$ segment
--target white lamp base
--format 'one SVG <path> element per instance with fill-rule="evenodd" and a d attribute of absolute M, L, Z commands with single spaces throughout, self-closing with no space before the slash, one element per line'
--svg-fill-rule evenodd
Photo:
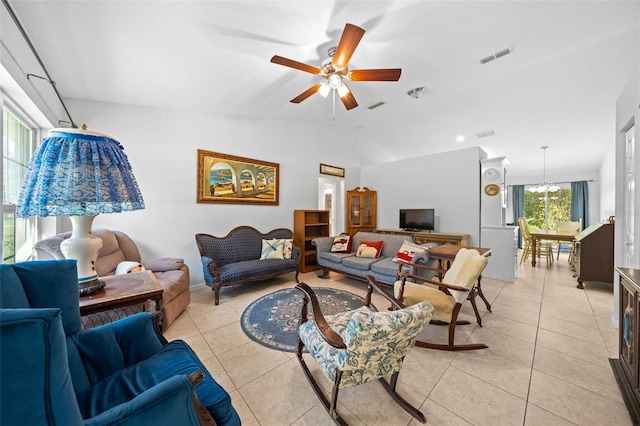
<path fill-rule="evenodd" d="M 72 233 L 71 237 L 61 243 L 60 248 L 66 259 L 77 259 L 78 280 L 80 296 L 90 295 L 101 291 L 105 286 L 104 281 L 98 279 L 98 276 L 95 270 L 95 264 L 99 251 L 102 247 L 103 243 L 101 239 L 93 235 L 91 231 L 92 223 L 95 216 L 69 216 L 72 224 Z"/>

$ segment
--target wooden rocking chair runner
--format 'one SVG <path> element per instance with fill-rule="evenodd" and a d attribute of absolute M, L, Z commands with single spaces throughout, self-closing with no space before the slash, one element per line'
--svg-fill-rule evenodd
<path fill-rule="evenodd" d="M 453 351 L 470 350 L 487 348 L 486 344 L 454 344 L 456 325 L 467 325 L 469 321 L 457 319 L 462 305 L 469 295 L 487 264 L 487 258 L 479 254 L 477 250 L 467 249 L 461 249 L 456 256 L 454 261 L 441 282 L 427 279 L 404 272 L 400 273 L 400 279 L 394 285 L 394 293 L 397 300 L 404 305 L 408 306 L 428 300 L 434 308 L 431 324 L 449 325 L 448 344 L 440 344 L 416 340 L 416 346 L 441 350 Z M 415 265 L 417 269 L 425 266 Z M 409 279 L 416 281 L 410 283 Z"/>
<path fill-rule="evenodd" d="M 296 356 L 309 382 L 320 400 L 335 422 L 340 425 L 347 424 L 337 412 L 337 401 L 339 389 L 369 382 L 377 379 L 396 402 L 406 411 L 422 423 L 426 423 L 425 415 L 401 397 L 396 391 L 398 377 L 404 358 L 412 348 L 417 337 L 431 318 L 434 309 L 427 301 L 406 308 L 379 287 L 371 277 L 364 306 L 355 310 L 325 317 L 322 313 L 317 297 L 311 288 L 305 283 L 297 284 L 296 288 L 304 293 L 299 330 L 299 338 Z M 311 355 L 317 360 L 322 372 L 333 384 L 330 402 L 326 397 L 305 363 L 302 352 L 305 346 Z M 393 311 L 381 312 L 372 311 L 369 307 L 374 288 L 395 306 Z M 307 318 L 307 305 L 311 303 L 313 319 Z M 384 378 L 391 374 L 389 382 Z"/>

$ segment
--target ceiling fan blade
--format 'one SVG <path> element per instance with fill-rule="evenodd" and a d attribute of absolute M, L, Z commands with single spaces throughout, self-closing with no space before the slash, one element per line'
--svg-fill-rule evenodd
<path fill-rule="evenodd" d="M 320 74 L 320 69 L 316 67 L 303 63 L 289 59 L 276 55 L 271 58 L 271 62 L 277 64 L 285 66 L 313 74 Z"/>
<path fill-rule="evenodd" d="M 342 101 L 346 109 L 349 110 L 354 108 L 358 106 L 358 104 L 355 99 L 355 98 L 349 88 L 349 92 L 344 96 L 340 98 Z"/>
<path fill-rule="evenodd" d="M 392 69 L 378 69 L 358 70 L 354 70 L 350 72 L 349 78 L 353 81 L 398 81 L 400 77 L 402 69 L 398 68 L 394 68 Z"/>
<path fill-rule="evenodd" d="M 361 39 L 365 32 L 365 30 L 352 24 L 347 23 L 345 26 L 334 56 L 332 62 L 337 67 L 342 68 L 346 67 Z"/>
<path fill-rule="evenodd" d="M 322 84 L 316 84 L 305 91 L 296 97 L 289 102 L 298 104 L 317 92 L 321 85 Z"/>

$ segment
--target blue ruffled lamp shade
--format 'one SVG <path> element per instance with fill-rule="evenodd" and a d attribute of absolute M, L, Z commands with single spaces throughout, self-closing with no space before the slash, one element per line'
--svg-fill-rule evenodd
<path fill-rule="evenodd" d="M 145 208 L 143 198 L 122 145 L 110 136 L 78 129 L 52 129 L 43 141 L 31 160 L 21 191 L 16 210 L 17 217 L 69 216 L 73 227 L 72 237 L 64 241 L 61 249 L 67 258 L 78 259 L 78 272 L 81 295 L 90 294 L 100 290 L 104 285 L 99 281 L 94 267 L 98 252 L 102 245 L 101 241 L 91 233 L 91 225 L 95 216 L 100 213 L 117 213 Z M 76 247 L 74 239 L 84 239 L 83 246 Z"/>

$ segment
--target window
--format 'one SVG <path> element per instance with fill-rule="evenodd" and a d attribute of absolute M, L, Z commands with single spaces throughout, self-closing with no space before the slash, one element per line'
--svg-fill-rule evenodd
<path fill-rule="evenodd" d="M 554 192 L 548 192 L 548 229 L 556 229 L 556 222 L 561 221 L 571 221 L 571 187 L 568 188 L 562 188 Z M 530 230 L 546 229 L 545 224 L 545 193 L 536 193 L 525 190 L 524 211 L 524 215 L 527 219 L 529 224 Z"/>
<path fill-rule="evenodd" d="M 3 191 L 2 216 L 3 221 L 2 236 L 2 257 L 3 263 L 11 263 L 29 260 L 32 254 L 32 248 L 35 241 L 36 229 L 36 223 L 35 218 L 18 218 L 15 213 L 22 183 L 26 174 L 37 131 L 33 130 L 22 120 L 18 118 L 18 115 L 4 106 L 3 111 L 2 182 Z"/>

